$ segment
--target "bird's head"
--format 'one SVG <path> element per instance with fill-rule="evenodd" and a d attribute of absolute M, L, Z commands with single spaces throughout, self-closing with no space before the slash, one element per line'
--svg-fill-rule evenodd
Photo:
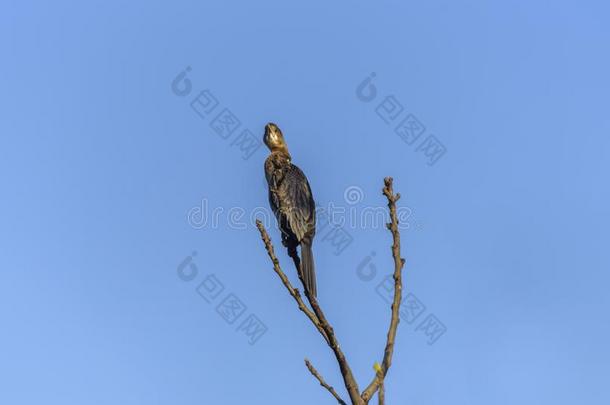
<path fill-rule="evenodd" d="M 268 123 L 265 127 L 264 142 L 271 151 L 272 152 L 283 152 L 288 153 L 288 148 L 282 133 L 278 126 L 273 123 Z"/>

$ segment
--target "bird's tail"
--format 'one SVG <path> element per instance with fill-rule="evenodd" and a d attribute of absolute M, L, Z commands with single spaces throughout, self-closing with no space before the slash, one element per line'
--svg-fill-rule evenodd
<path fill-rule="evenodd" d="M 307 243 L 303 242 L 301 245 L 301 257 L 302 255 L 301 268 L 302 274 L 305 285 L 305 287 L 313 297 L 317 296 L 315 269 L 314 261 L 311 242 Z"/>

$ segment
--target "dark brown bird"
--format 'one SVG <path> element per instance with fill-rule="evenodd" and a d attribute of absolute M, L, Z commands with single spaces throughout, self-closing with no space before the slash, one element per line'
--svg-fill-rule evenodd
<path fill-rule="evenodd" d="M 300 270 L 305 287 L 310 294 L 315 297 L 317 293 L 314 262 L 312 250 L 312 245 L 315 234 L 316 219 L 315 210 L 315 203 L 309 183 L 304 173 L 292 163 L 290 154 L 281 130 L 273 123 L 268 123 L 265 128 L 264 141 L 271 152 L 265 163 L 265 174 L 269 189 L 269 199 L 271 207 L 278 221 L 282 236 L 282 243 L 288 250 L 289 256 L 293 258 L 298 271 Z M 297 249 L 301 245 L 301 254 L 302 260 L 299 260 Z"/>

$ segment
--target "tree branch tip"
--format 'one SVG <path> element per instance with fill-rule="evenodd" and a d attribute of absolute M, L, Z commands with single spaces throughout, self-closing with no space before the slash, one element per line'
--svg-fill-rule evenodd
<path fill-rule="evenodd" d="M 326 383 L 320 374 L 313 366 L 307 358 L 305 358 L 305 363 L 307 367 L 310 372 L 317 380 L 321 386 L 328 390 L 331 395 L 337 400 L 340 405 L 346 405 L 345 401 L 340 397 L 333 387 Z"/>
<path fill-rule="evenodd" d="M 263 224 L 260 220 L 256 220 L 256 225 L 259 231 L 264 238 L 267 234 L 266 230 Z"/>

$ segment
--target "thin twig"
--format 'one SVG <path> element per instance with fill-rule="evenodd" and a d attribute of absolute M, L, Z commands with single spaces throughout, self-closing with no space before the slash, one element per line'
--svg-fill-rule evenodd
<path fill-rule="evenodd" d="M 315 314 L 319 320 L 322 327 L 326 333 L 329 339 L 329 346 L 333 351 L 338 362 L 345 385 L 353 405 L 360 405 L 364 403 L 360 395 L 358 385 L 354 377 L 348 362 L 344 354 L 341 349 L 332 327 L 326 318 L 315 297 L 310 295 L 308 290 L 305 288 L 305 294 Z"/>
<path fill-rule="evenodd" d="M 304 287 L 305 295 L 328 338 L 327 342 L 329 346 L 333 351 L 340 367 L 341 373 L 343 377 L 346 388 L 353 404 L 357 405 L 362 403 L 357 382 L 354 377 L 348 362 L 340 347 L 333 328 L 327 320 L 324 313 L 319 305 L 315 296 L 311 295 L 306 287 L 298 255 L 294 253 L 293 259 L 299 278 Z"/>
<path fill-rule="evenodd" d="M 319 381 L 320 385 L 329 391 L 341 405 L 348 405 L 341 398 L 337 393 L 332 386 L 330 386 L 327 384 L 319 373 L 313 366 L 308 359 L 304 359 L 307 367 L 313 376 Z"/>
<path fill-rule="evenodd" d="M 385 186 L 382 193 L 387 197 L 391 221 L 387 225 L 393 237 L 392 252 L 394 260 L 394 272 L 393 276 L 395 289 L 393 302 L 391 308 L 391 317 L 381 370 L 375 377 L 373 381 L 365 390 L 362 394 L 362 398 L 365 403 L 369 402 L 371 398 L 383 383 L 386 376 L 391 365 L 396 334 L 400 319 L 399 314 L 400 304 L 402 300 L 402 270 L 406 261 L 401 256 L 401 248 L 396 206 L 396 202 L 400 199 L 400 194 L 394 194 L 393 189 L 393 180 L 390 176 L 384 179 Z"/>
<path fill-rule="evenodd" d="M 269 237 L 261 221 L 257 221 L 257 225 L 269 256 L 273 263 L 275 271 L 281 279 L 283 283 L 297 302 L 299 309 L 304 312 L 320 332 L 335 355 L 341 371 L 345 385 L 351 400 L 354 405 L 360 405 L 363 403 L 357 383 L 345 356 L 341 349 L 332 327 L 326 318 L 315 297 L 310 294 L 307 288 L 304 288 L 305 295 L 309 302 L 313 310 L 313 314 L 304 304 L 299 292 L 292 286 L 282 270 L 280 266 L 279 261 L 275 255 L 273 246 Z M 302 283 L 304 282 L 299 260 L 295 260 L 295 265 L 297 268 L 297 272 Z"/>
<path fill-rule="evenodd" d="M 268 234 L 261 221 L 257 220 L 256 224 L 259 230 L 269 256 L 274 266 L 274 270 L 278 275 L 282 282 L 296 302 L 300 310 L 307 316 L 329 344 L 330 342 L 316 315 L 306 306 L 300 294 L 299 290 L 293 287 L 281 268 L 278 260 L 274 252 L 274 248 Z"/>

